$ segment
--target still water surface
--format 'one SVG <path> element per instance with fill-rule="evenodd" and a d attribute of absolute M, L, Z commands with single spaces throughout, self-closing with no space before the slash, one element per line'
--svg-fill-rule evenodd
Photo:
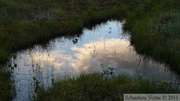
<path fill-rule="evenodd" d="M 123 34 L 122 27 L 123 22 L 115 21 L 107 21 L 106 23 L 100 24 L 92 28 L 91 30 L 84 28 L 81 35 L 77 37 L 70 38 L 62 37 L 55 39 L 49 42 L 49 44 L 45 47 L 38 45 L 34 46 L 33 49 L 29 49 L 22 51 L 17 52 L 15 57 L 12 57 L 9 62 L 13 71 L 12 78 L 15 82 L 15 87 L 17 95 L 12 101 L 25 101 L 30 100 L 34 93 L 36 80 L 42 85 L 46 87 L 50 86 L 53 81 L 58 78 L 63 79 L 69 77 L 75 77 L 82 73 L 86 73 L 99 71 L 103 71 L 107 69 L 107 67 L 112 67 L 114 75 L 122 74 L 126 74 L 135 77 L 142 77 L 152 79 L 161 80 L 176 81 L 177 77 L 175 73 L 167 70 L 163 64 L 159 64 L 154 61 L 150 59 L 145 59 L 141 56 L 136 53 L 133 48 L 130 44 L 129 39 L 130 41 L 130 36 L 127 34 Z"/>

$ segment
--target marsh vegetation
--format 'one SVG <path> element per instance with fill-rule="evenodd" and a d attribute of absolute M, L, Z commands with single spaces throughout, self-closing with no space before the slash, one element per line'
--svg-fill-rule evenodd
<path fill-rule="evenodd" d="M 1 99 L 10 100 L 13 94 L 12 82 L 10 79 L 12 73 L 8 70 L 4 70 L 4 65 L 12 55 L 13 52 L 33 46 L 34 44 L 38 44 L 46 42 L 54 37 L 68 35 L 72 35 L 80 33 L 83 27 L 90 27 L 93 25 L 109 19 L 116 19 L 121 20 L 125 19 L 124 30 L 131 34 L 131 40 L 130 38 L 131 45 L 133 45 L 138 53 L 147 58 L 151 58 L 159 62 L 163 63 L 178 74 L 180 71 L 180 28 L 179 30 L 180 22 L 180 0 L 114 0 L 25 0 L 1 0 L 0 3 L 0 62 L 1 64 L 0 75 L 2 75 L 0 79 L 0 91 L 4 91 L 0 95 Z"/>

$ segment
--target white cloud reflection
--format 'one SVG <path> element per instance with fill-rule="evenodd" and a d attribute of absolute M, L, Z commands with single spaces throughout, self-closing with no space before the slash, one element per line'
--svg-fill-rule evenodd
<path fill-rule="evenodd" d="M 79 75 L 82 72 L 88 72 L 101 71 L 105 68 L 102 68 L 102 64 L 105 66 L 109 66 L 114 68 L 114 74 L 128 74 L 133 76 L 137 76 L 141 75 L 144 77 L 149 77 L 162 80 L 175 78 L 173 73 L 168 71 L 164 70 L 165 69 L 164 65 L 158 64 L 150 60 L 145 61 L 140 58 L 143 58 L 136 54 L 136 53 L 130 45 L 129 40 L 129 35 L 122 35 L 122 23 L 115 21 L 106 21 L 108 22 L 95 27 L 91 30 L 85 29 L 83 31 L 82 37 L 78 38 L 78 42 L 74 45 L 70 39 L 62 38 L 58 38 L 53 41 L 51 41 L 47 48 L 48 49 L 44 49 L 40 46 L 36 46 L 31 50 L 27 50 L 17 53 L 17 58 L 15 59 L 11 58 L 10 62 L 12 66 L 15 64 L 18 66 L 13 70 L 13 78 L 16 82 L 16 86 L 17 96 L 13 101 L 25 100 L 28 99 L 28 91 L 30 94 L 34 94 L 29 92 L 34 92 L 34 82 L 32 78 L 35 77 L 42 83 L 46 86 L 51 85 L 53 79 L 59 78 L 63 78 L 70 75 L 71 76 Z M 21 97 L 26 93 L 25 97 Z"/>
<path fill-rule="evenodd" d="M 131 49 L 129 47 L 128 49 L 129 43 L 127 40 L 123 39 L 107 39 L 105 40 L 101 40 L 92 42 L 85 44 L 81 47 L 73 46 L 69 48 L 69 49 L 74 52 L 70 52 L 73 54 L 66 54 L 65 52 L 58 50 L 54 50 L 49 53 L 45 52 L 36 52 L 35 54 L 31 54 L 32 58 L 34 62 L 40 65 L 40 67 L 50 67 L 52 66 L 58 70 L 62 70 L 65 72 L 72 71 L 80 73 L 80 72 L 90 70 L 92 71 L 101 70 L 101 64 L 107 65 L 111 65 L 115 67 L 117 67 L 119 63 L 118 62 L 124 63 L 132 61 L 133 61 L 137 58 L 130 56 L 131 53 L 133 56 L 134 52 L 129 50 Z"/>
<path fill-rule="evenodd" d="M 133 50 L 131 46 L 129 46 L 130 42 L 125 39 L 119 39 L 111 38 L 113 39 L 108 39 L 104 40 L 102 39 L 98 41 L 95 41 L 87 43 L 81 46 L 75 46 L 69 47 L 69 53 L 59 49 L 48 52 L 36 52 L 35 54 L 31 54 L 33 61 L 41 67 L 44 68 L 52 67 L 56 69 L 56 73 L 63 73 L 78 74 L 82 72 L 88 72 L 101 71 L 103 70 L 102 65 L 102 64 L 106 66 L 110 66 L 114 68 L 114 72 L 118 74 L 125 73 L 123 74 L 136 75 L 143 74 L 147 76 L 156 76 L 163 75 L 163 77 L 168 77 L 169 73 L 164 71 L 164 65 L 161 65 L 154 62 L 150 60 L 151 61 L 142 61 L 140 57 Z M 165 74 L 160 74 L 163 73 Z"/>

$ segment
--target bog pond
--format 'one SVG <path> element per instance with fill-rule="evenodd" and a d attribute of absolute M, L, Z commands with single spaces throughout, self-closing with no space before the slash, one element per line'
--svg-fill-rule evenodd
<path fill-rule="evenodd" d="M 113 75 L 124 74 L 129 75 L 133 77 L 141 77 L 151 79 L 159 80 L 163 81 L 164 80 L 174 82 L 179 82 L 178 76 L 167 68 L 164 64 L 157 63 L 151 59 L 146 59 L 140 55 L 139 56 L 130 44 L 130 35 L 127 33 L 123 33 L 122 26 L 124 22 L 114 21 L 110 21 L 97 25 L 91 29 L 84 28 L 81 35 L 79 35 L 72 37 L 60 37 L 52 40 L 45 46 L 37 45 L 30 49 L 22 50 L 24 51 L 19 51 L 10 59 L 8 63 L 8 67 L 12 69 L 12 79 L 14 82 L 16 92 L 16 96 L 12 101 L 25 101 L 30 100 L 35 93 L 34 92 L 37 81 L 43 86 L 46 87 L 51 86 L 52 82 L 57 79 L 62 79 L 70 77 L 76 77 L 82 73 L 101 72 L 108 70 L 108 68 L 113 68 Z"/>

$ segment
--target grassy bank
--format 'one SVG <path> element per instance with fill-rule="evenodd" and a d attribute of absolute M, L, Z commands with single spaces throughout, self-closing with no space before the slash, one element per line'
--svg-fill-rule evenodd
<path fill-rule="evenodd" d="M 119 76 L 108 78 L 103 78 L 105 77 L 100 74 L 96 73 L 92 74 L 88 74 L 82 75 L 76 79 L 68 79 L 64 80 L 56 81 L 52 87 L 46 90 L 42 88 L 37 89 L 37 97 L 34 97 L 33 101 L 123 101 L 123 95 L 124 93 L 128 94 L 129 93 L 133 94 L 134 93 L 139 94 L 137 93 L 143 94 L 141 93 L 147 94 L 158 93 L 172 93 L 170 94 L 176 93 L 180 93 L 180 89 L 173 87 L 172 86 L 171 82 L 165 81 L 160 82 L 152 81 L 146 79 L 140 78 L 132 79 L 132 77 L 124 76 Z"/>
<path fill-rule="evenodd" d="M 135 48 L 136 51 L 141 54 L 147 57 L 150 57 L 162 63 L 165 63 L 171 69 L 175 71 L 180 72 L 180 5 L 180 1 L 170 0 L 163 0 L 157 1 L 149 0 L 138 4 L 139 6 L 128 13 L 127 18 L 127 22 L 124 27 L 124 29 L 127 29 L 131 34 L 131 43 Z"/>
<path fill-rule="evenodd" d="M 7 61 L 7 58 L 12 51 L 15 51 L 24 48 L 29 47 L 35 44 L 44 42 L 54 37 L 64 35 L 73 35 L 77 33 L 82 30 L 82 29 L 85 25 L 88 26 L 89 24 L 104 21 L 111 18 L 121 18 L 119 17 L 126 15 L 124 14 L 124 9 L 120 8 L 120 1 L 116 2 L 110 1 L 110 0 L 107 2 L 91 0 L 86 1 L 80 0 L 71 0 L 67 1 L 63 0 L 59 1 L 60 0 L 42 0 L 36 1 L 28 0 L 30 1 L 16 0 L 17 1 L 11 0 L 1 0 L 0 2 L 1 6 L 0 27 L 0 42 L 3 43 L 0 47 L 0 58 L 1 58 L 0 62 L 4 62 Z M 122 11 L 123 13 L 121 14 Z"/>
<path fill-rule="evenodd" d="M 59 36 L 79 34 L 84 26 L 90 26 L 109 19 L 126 19 L 126 22 L 123 28 L 131 33 L 131 43 L 135 48 L 136 51 L 141 54 L 148 58 L 152 58 L 169 66 L 173 70 L 179 73 L 180 69 L 180 27 L 179 29 L 180 21 L 180 1 L 176 0 L 110 0 L 25 0 L 0 0 L 0 64 L 4 64 L 9 58 L 11 53 L 23 48 L 31 47 L 35 44 L 46 42 L 52 38 Z M 10 82 L 4 82 L 6 79 L 10 80 L 10 72 L 5 72 L 1 70 L 0 75 L 9 75 L 7 76 L 2 76 L 0 80 L 0 89 L 3 89 L 6 93 L 0 93 L 1 98 L 11 98 L 9 95 L 11 84 Z"/>

